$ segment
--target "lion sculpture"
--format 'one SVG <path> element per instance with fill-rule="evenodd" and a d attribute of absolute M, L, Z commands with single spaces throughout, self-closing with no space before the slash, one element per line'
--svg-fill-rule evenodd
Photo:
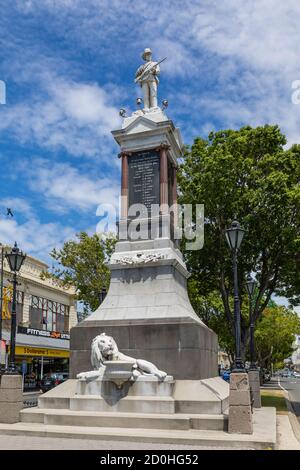
<path fill-rule="evenodd" d="M 167 373 L 158 369 L 154 364 L 145 360 L 132 358 L 120 352 L 114 339 L 110 336 L 106 335 L 106 333 L 102 333 L 93 339 L 91 347 L 91 363 L 94 369 L 93 371 L 78 373 L 77 378 L 81 380 L 92 380 L 102 376 L 105 370 L 105 361 L 127 361 L 132 363 L 132 374 L 131 381 L 142 375 L 154 375 L 160 380 L 165 380 Z"/>

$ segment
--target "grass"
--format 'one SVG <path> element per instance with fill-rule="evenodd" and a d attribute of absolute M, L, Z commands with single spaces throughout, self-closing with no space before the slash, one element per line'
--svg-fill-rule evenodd
<path fill-rule="evenodd" d="M 275 407 L 276 409 L 276 413 L 281 414 L 287 414 L 288 412 L 284 392 L 281 390 L 261 390 L 261 396 L 262 406 L 271 407 Z"/>

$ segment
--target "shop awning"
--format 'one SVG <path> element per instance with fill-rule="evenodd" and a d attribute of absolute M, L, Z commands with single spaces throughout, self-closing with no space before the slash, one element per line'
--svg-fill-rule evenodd
<path fill-rule="evenodd" d="M 69 340 L 58 339 L 47 337 L 38 336 L 34 336 L 23 334 L 17 333 L 16 338 L 16 346 L 22 346 L 39 348 L 44 349 L 44 348 L 53 349 L 64 350 L 69 352 L 70 344 Z M 10 331 L 3 331 L 3 338 L 8 344 L 10 341 Z"/>

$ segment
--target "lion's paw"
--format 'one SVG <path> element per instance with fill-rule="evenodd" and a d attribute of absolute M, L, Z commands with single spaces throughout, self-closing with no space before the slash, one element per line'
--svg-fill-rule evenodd
<path fill-rule="evenodd" d="M 80 380 L 86 380 L 86 377 L 87 379 L 86 373 L 81 373 L 77 374 L 76 378 Z"/>
<path fill-rule="evenodd" d="M 159 370 L 158 371 L 157 375 L 156 373 L 157 377 L 161 380 L 164 380 L 166 378 L 167 374 L 166 372 Z"/>

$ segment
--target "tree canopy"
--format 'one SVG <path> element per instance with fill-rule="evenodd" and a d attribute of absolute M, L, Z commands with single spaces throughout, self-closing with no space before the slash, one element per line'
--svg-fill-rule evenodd
<path fill-rule="evenodd" d="M 289 357 L 293 351 L 292 346 L 294 339 L 294 335 L 300 333 L 300 319 L 294 311 L 283 306 L 277 305 L 274 301 L 270 301 L 268 305 L 263 312 L 260 318 L 256 323 L 255 332 L 255 342 L 256 360 L 261 367 L 270 368 L 270 364 L 282 365 L 283 360 Z M 234 337 L 231 333 L 224 311 L 222 300 L 218 292 L 212 292 L 206 296 L 201 296 L 197 290 L 197 283 L 194 285 L 193 280 L 189 284 L 189 294 L 193 302 L 194 309 L 202 320 L 212 329 L 218 334 L 219 345 L 228 355 L 231 361 L 233 361 L 235 348 Z M 245 322 L 249 307 L 245 302 L 243 314 Z M 250 360 L 250 354 L 249 349 L 245 352 L 245 360 Z"/>
<path fill-rule="evenodd" d="M 258 128 L 244 127 L 239 130 L 227 130 L 209 133 L 208 139 L 196 138 L 191 148 L 187 151 L 180 169 L 179 178 L 181 203 L 204 204 L 205 216 L 205 231 L 204 246 L 200 251 L 184 251 L 188 267 L 192 275 L 193 291 L 197 291 L 207 299 L 212 292 L 218 292 L 222 301 L 225 317 L 232 333 L 234 332 L 234 322 L 232 300 L 232 274 L 231 255 L 225 241 L 225 231 L 233 219 L 237 218 L 246 231 L 239 255 L 239 277 L 240 297 L 242 312 L 242 346 L 246 346 L 249 330 L 247 310 L 247 298 L 244 285 L 246 273 L 255 273 L 259 285 L 255 296 L 254 317 L 257 322 L 273 294 L 286 296 L 293 305 L 300 303 L 300 256 L 300 144 L 285 150 L 286 139 L 277 126 L 266 125 Z"/>
<path fill-rule="evenodd" d="M 255 339 L 258 361 L 262 367 L 270 368 L 271 362 L 281 366 L 283 360 L 289 357 L 293 351 L 292 344 L 295 338 L 294 335 L 300 333 L 300 320 L 296 313 L 282 306 L 275 306 L 266 308 L 257 324 L 255 331 Z"/>
<path fill-rule="evenodd" d="M 77 299 L 83 302 L 85 309 L 95 310 L 99 306 L 101 297 L 102 289 L 108 289 L 110 278 L 110 272 L 106 265 L 113 251 L 116 240 L 113 235 L 106 238 L 102 238 L 96 234 L 89 236 L 86 232 L 81 232 L 76 236 L 77 240 L 72 240 L 65 242 L 62 248 L 58 250 L 54 249 L 50 254 L 57 263 L 56 269 L 52 272 L 47 272 L 42 275 L 45 277 L 51 277 L 63 286 L 75 286 Z"/>

